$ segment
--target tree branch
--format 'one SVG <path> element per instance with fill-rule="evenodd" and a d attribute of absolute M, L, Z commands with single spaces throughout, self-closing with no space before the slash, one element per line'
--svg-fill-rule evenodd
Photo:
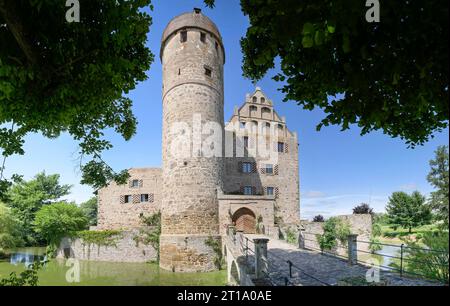
<path fill-rule="evenodd" d="M 19 16 L 18 11 L 16 4 L 16 0 L 0 0 L 0 13 L 5 20 L 8 28 L 11 32 L 14 37 L 20 48 L 23 52 L 29 63 L 33 65 L 38 64 L 39 60 L 39 57 L 36 53 L 30 40 L 30 36 L 21 20 Z"/>

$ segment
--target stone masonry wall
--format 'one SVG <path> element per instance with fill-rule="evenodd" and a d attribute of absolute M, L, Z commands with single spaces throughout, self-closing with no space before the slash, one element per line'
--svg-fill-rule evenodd
<path fill-rule="evenodd" d="M 346 215 L 338 216 L 338 218 L 349 224 L 352 234 L 357 234 L 360 241 L 370 241 L 371 236 L 372 232 L 372 216 L 369 214 L 353 214 L 351 215 Z M 323 222 L 316 222 L 302 221 L 301 226 L 303 230 L 305 241 L 305 247 L 318 250 L 321 249 L 316 236 L 318 234 L 323 234 Z M 339 242 L 339 247 L 335 250 L 332 251 L 338 254 L 345 256 L 346 252 L 346 243 L 342 246 Z M 369 244 L 363 243 L 358 243 L 358 250 L 369 251 Z"/>
<path fill-rule="evenodd" d="M 150 245 L 145 245 L 141 243 L 137 244 L 133 238 L 138 234 L 138 231 L 126 231 L 119 235 L 116 242 L 116 246 L 99 246 L 94 244 L 90 245 L 84 243 L 82 239 L 73 239 L 65 238 L 61 243 L 57 254 L 57 258 L 63 258 L 68 257 L 80 260 L 102 261 L 111 262 L 147 262 L 156 260 L 157 256 L 156 250 Z"/>
<path fill-rule="evenodd" d="M 139 169 L 129 169 L 130 179 L 128 184 L 122 185 L 118 185 L 113 182 L 107 187 L 98 190 L 98 230 L 113 229 L 119 230 L 124 229 L 133 229 L 142 226 L 139 216 L 142 214 L 147 215 L 151 215 L 159 211 L 161 202 L 161 169 L 153 168 L 141 168 Z M 149 194 L 149 202 L 140 202 L 140 194 Z M 124 195 L 131 195 L 131 203 L 124 203 Z M 132 180 L 139 180 L 138 187 L 131 187 Z"/>

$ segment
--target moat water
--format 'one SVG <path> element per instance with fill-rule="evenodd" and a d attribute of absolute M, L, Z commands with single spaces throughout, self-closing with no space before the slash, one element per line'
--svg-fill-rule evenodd
<path fill-rule="evenodd" d="M 75 264 L 70 260 L 51 259 L 39 272 L 39 285 L 42 286 L 183 286 L 221 286 L 226 285 L 226 271 L 222 271 L 205 273 L 174 273 L 160 269 L 157 263 L 118 263 L 86 261 L 79 261 Z M 45 248 L 25 248 L 12 251 L 7 259 L 0 260 L 0 279 L 7 277 L 12 271 L 18 274 L 26 269 L 29 265 L 35 261 L 44 259 Z M 79 280 L 76 278 L 79 274 Z"/>

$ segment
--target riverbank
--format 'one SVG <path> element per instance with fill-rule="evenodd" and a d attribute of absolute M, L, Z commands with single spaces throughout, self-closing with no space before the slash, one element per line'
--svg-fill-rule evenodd
<path fill-rule="evenodd" d="M 87 261 L 77 261 L 61 259 L 53 259 L 46 264 L 38 273 L 40 286 L 226 286 L 226 271 L 220 271 L 205 273 L 175 273 L 163 270 L 155 263 L 122 263 Z M 10 259 L 0 261 L 0 279 L 7 277 L 12 272 L 20 273 L 26 269 L 26 264 L 33 260 L 32 257 L 36 259 L 40 249 L 26 248 L 28 249 L 17 250 Z"/>

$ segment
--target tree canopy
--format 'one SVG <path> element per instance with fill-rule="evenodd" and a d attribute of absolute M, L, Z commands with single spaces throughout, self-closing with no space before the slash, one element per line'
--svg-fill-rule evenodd
<path fill-rule="evenodd" d="M 426 203 L 425 197 L 417 191 L 415 191 L 410 195 L 404 192 L 394 192 L 389 199 L 386 209 L 388 217 L 388 223 L 396 227 L 408 228 L 411 233 L 413 227 L 429 224 L 431 220 L 431 209 Z"/>
<path fill-rule="evenodd" d="M 430 171 L 427 177 L 428 182 L 437 189 L 431 193 L 430 205 L 436 213 L 439 220 L 443 221 L 444 225 L 448 228 L 449 222 L 449 151 L 448 146 L 439 146 L 435 153 L 435 158 L 430 161 Z"/>
<path fill-rule="evenodd" d="M 445 0 L 391 1 L 381 1 L 380 23 L 368 23 L 365 18 L 368 7 L 361 0 L 291 0 L 281 1 L 259 0 L 240 0 L 243 13 L 249 17 L 250 25 L 240 43 L 244 57 L 243 66 L 244 76 L 254 80 L 259 80 L 268 73 L 279 59 L 281 72 L 273 77 L 282 84 L 281 90 L 285 95 L 285 101 L 292 100 L 305 109 L 321 108 L 327 115 L 318 125 L 318 129 L 330 125 L 340 125 L 344 131 L 352 124 L 358 125 L 363 135 L 377 129 L 388 135 L 404 139 L 407 144 L 412 146 L 426 142 L 434 133 L 447 127 L 449 118 L 448 62 L 448 4 Z M 214 6 L 214 0 L 205 0 L 205 5 Z"/>
<path fill-rule="evenodd" d="M 47 175 L 43 172 L 36 175 L 32 180 L 26 181 L 22 179 L 15 182 L 10 188 L 7 193 L 7 201 L 4 203 L 11 208 L 14 215 L 20 221 L 21 227 L 22 237 L 28 245 L 38 244 L 41 238 L 34 230 L 32 225 L 34 221 L 36 213 L 44 206 L 56 202 L 70 193 L 71 185 L 61 185 L 59 181 L 59 174 Z"/>
<path fill-rule="evenodd" d="M 22 241 L 20 233 L 20 224 L 19 222 L 12 213 L 10 208 L 0 202 L 0 256 L 3 250 L 13 248 L 21 245 L 23 241 Z"/>
<path fill-rule="evenodd" d="M 79 231 L 86 229 L 88 224 L 88 220 L 83 211 L 79 207 L 72 203 L 61 202 L 42 207 L 36 214 L 36 217 L 33 223 L 35 231 L 45 238 L 50 245 L 57 245 L 62 238 L 74 236 Z"/>
<path fill-rule="evenodd" d="M 68 23 L 65 18 L 66 10 L 65 1 L 55 0 L 0 0 L 0 146 L 4 158 L 13 154 L 24 154 L 23 146 L 25 134 L 37 132 L 52 139 L 67 131 L 76 140 L 80 142 L 80 155 L 92 157 L 91 161 L 81 165 L 84 172 L 83 181 L 98 188 L 113 179 L 122 183 L 127 177 L 126 171 L 117 173 L 103 162 L 100 155 L 103 150 L 110 149 L 112 145 L 103 137 L 104 129 L 113 129 L 127 140 L 131 138 L 136 130 L 136 120 L 132 112 L 132 102 L 126 95 L 138 82 L 146 79 L 146 73 L 153 59 L 153 55 L 145 45 L 152 18 L 141 9 L 148 6 L 152 9 L 151 0 L 124 1 L 80 0 L 82 11 L 80 22 Z M 2 170 L 2 186 L 5 187 Z"/>
<path fill-rule="evenodd" d="M 89 225 L 93 226 L 97 225 L 97 216 L 98 212 L 97 197 L 92 197 L 92 198 L 85 202 L 81 203 L 80 207 L 88 219 L 89 221 Z"/>

